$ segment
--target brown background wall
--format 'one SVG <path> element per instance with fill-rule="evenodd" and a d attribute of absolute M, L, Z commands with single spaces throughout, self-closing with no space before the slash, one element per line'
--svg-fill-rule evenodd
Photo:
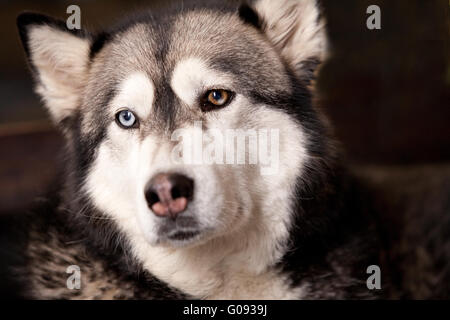
<path fill-rule="evenodd" d="M 318 83 L 324 101 L 323 106 L 335 127 L 338 138 L 342 141 L 351 162 L 366 164 L 398 164 L 403 165 L 433 162 L 445 162 L 450 160 L 450 30 L 449 0 L 371 0 L 348 1 L 323 0 L 324 13 L 327 20 L 333 56 L 323 67 Z M 9 1 L 0 3 L 0 37 L 2 41 L 0 56 L 0 212 L 21 209 L 51 181 L 56 171 L 58 150 L 61 143 L 59 135 L 54 132 L 38 99 L 32 92 L 31 78 L 28 72 L 15 25 L 15 17 L 23 10 L 38 11 L 63 18 L 68 17 L 65 12 L 68 5 L 77 3 L 82 9 L 82 25 L 94 30 L 113 21 L 127 12 L 139 9 L 151 1 L 42 1 Z M 380 5 L 382 12 L 382 29 L 373 31 L 366 29 L 366 7 L 372 4 Z"/>

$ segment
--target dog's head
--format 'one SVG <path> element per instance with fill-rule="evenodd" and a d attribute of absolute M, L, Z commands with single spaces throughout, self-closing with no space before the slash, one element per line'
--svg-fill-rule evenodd
<path fill-rule="evenodd" d="M 311 104 L 310 87 L 314 68 L 322 61 L 326 45 L 324 29 L 316 3 L 309 0 L 288 0 L 278 1 L 260 0 L 251 5 L 215 10 L 210 8 L 175 11 L 163 16 L 150 13 L 130 20 L 113 31 L 94 35 L 81 30 L 69 31 L 64 23 L 38 14 L 22 14 L 18 19 L 20 32 L 36 81 L 36 90 L 42 98 L 53 120 L 64 133 L 68 143 L 72 165 L 72 177 L 77 183 L 76 197 L 87 200 L 114 222 L 135 246 L 194 247 L 220 239 L 246 245 L 249 240 L 262 234 L 269 239 L 262 246 L 277 246 L 285 240 L 291 216 L 294 192 L 300 177 L 307 173 L 309 159 L 319 156 L 324 145 L 319 139 L 324 129 Z"/>

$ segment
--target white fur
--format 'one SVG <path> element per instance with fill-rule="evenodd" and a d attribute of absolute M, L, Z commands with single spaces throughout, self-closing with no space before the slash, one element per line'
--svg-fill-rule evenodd
<path fill-rule="evenodd" d="M 191 57 L 178 62 L 172 74 L 171 81 L 171 87 L 178 97 L 184 102 L 189 105 L 193 105 L 200 94 L 209 89 L 228 89 L 231 83 L 231 79 L 222 73 L 217 72 L 207 67 L 206 63 L 200 59 L 195 57 Z"/>
<path fill-rule="evenodd" d="M 119 92 L 112 102 L 112 110 L 114 113 L 121 108 L 126 108 L 136 112 L 140 119 L 146 119 L 150 114 L 153 105 L 154 95 L 154 84 L 144 72 L 134 72 L 127 76 L 127 77 L 119 86 Z"/>

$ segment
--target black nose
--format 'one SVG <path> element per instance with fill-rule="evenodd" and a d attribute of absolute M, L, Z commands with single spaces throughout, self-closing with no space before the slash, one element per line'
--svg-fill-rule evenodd
<path fill-rule="evenodd" d="M 174 218 L 186 209 L 189 201 L 193 199 L 194 185 L 193 180 L 183 175 L 174 173 L 170 174 L 164 173 L 160 173 L 153 177 L 148 184 L 145 192 L 145 196 L 149 207 L 157 216 Z"/>

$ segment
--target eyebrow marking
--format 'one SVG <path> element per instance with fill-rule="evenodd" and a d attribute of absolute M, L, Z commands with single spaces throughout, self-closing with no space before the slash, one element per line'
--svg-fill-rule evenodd
<path fill-rule="evenodd" d="M 153 82 L 150 79 L 144 72 L 134 72 L 130 74 L 120 83 L 117 91 L 118 93 L 111 103 L 115 111 L 121 108 L 129 108 L 138 114 L 139 117 L 144 118 L 149 117 L 154 101 L 155 91 Z"/>
<path fill-rule="evenodd" d="M 170 84 L 173 90 L 178 97 L 180 99 L 188 105 L 193 105 L 200 94 L 204 91 L 212 88 L 210 87 L 226 88 L 230 87 L 232 81 L 229 76 L 224 73 L 221 73 L 207 66 L 207 64 L 199 58 L 194 57 L 190 57 L 179 62 L 173 70 Z"/>

